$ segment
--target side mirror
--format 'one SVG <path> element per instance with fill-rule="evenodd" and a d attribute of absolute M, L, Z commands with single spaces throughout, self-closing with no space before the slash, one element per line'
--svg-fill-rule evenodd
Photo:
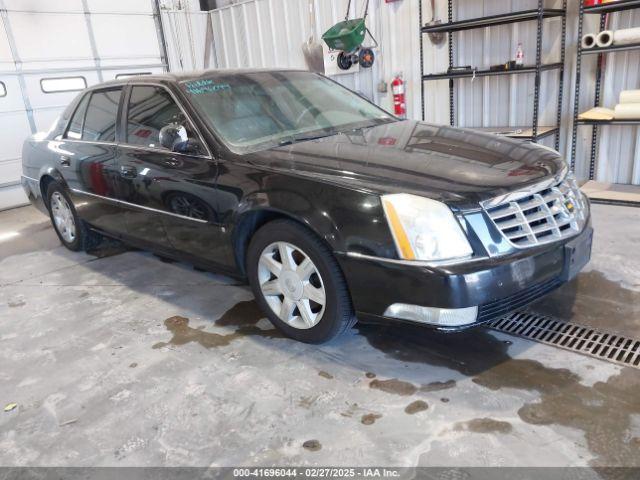
<path fill-rule="evenodd" d="M 161 146 L 171 151 L 175 151 L 178 146 L 183 143 L 188 142 L 188 137 L 186 128 L 182 125 L 176 123 L 172 123 L 161 128 L 159 135 L 159 142 Z"/>

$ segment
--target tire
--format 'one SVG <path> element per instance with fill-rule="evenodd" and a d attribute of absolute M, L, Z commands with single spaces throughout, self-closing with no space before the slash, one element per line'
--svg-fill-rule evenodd
<path fill-rule="evenodd" d="M 350 54 L 346 54 L 343 52 L 338 53 L 337 62 L 338 67 L 342 70 L 349 70 L 351 67 L 353 63 L 351 59 L 351 55 Z"/>
<path fill-rule="evenodd" d="M 57 182 L 51 182 L 48 187 L 46 195 L 50 218 L 52 225 L 62 244 L 68 249 L 72 251 L 87 251 L 96 247 L 102 239 L 100 235 L 88 228 L 85 222 L 78 217 L 76 210 L 69 196 L 62 185 Z M 58 205 L 68 209 L 67 220 L 64 226 L 55 218 L 64 212 L 58 206 Z M 73 235 L 70 235 L 70 226 L 73 225 Z"/>
<path fill-rule="evenodd" d="M 339 266 L 331 251 L 310 231 L 292 220 L 276 220 L 266 224 L 255 233 L 249 244 L 246 267 L 253 292 L 260 307 L 274 325 L 286 335 L 301 342 L 318 344 L 327 342 L 339 336 L 351 328 L 356 322 L 347 285 Z M 282 313 L 288 310 L 292 302 L 294 306 L 289 321 L 282 320 L 290 315 Z M 285 249 L 289 262 L 283 261 L 281 249 Z M 307 278 L 303 272 L 314 270 Z M 314 301 L 324 299 L 323 305 Z M 274 275 L 273 271 L 279 271 L 279 276 Z M 299 268 L 304 264 L 307 268 Z"/>

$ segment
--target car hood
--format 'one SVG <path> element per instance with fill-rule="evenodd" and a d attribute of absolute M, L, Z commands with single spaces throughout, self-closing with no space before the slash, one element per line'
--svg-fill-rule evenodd
<path fill-rule="evenodd" d="M 564 169 L 564 163 L 560 155 L 554 151 L 528 142 L 493 135 L 472 130 L 407 120 L 394 122 L 310 141 L 304 141 L 251 154 L 250 162 L 359 189 L 381 193 L 412 193 L 436 199 L 461 208 L 475 208 L 479 202 L 536 183 L 553 176 L 559 176 Z"/>

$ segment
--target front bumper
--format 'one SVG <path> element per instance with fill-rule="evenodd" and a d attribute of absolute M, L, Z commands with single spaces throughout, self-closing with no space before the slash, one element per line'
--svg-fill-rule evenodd
<path fill-rule="evenodd" d="M 384 315 L 389 306 L 397 303 L 444 309 L 458 309 L 478 307 L 475 321 L 466 325 L 454 327 L 431 325 L 448 331 L 463 328 L 487 322 L 520 308 L 538 299 L 570 280 L 584 266 L 590 255 L 590 244 L 593 232 L 589 221 L 580 234 L 568 240 L 536 248 L 526 249 L 512 255 L 490 258 L 444 267 L 415 266 L 378 259 L 353 257 L 346 254 L 338 254 L 338 259 L 350 288 L 353 304 L 359 318 L 370 321 L 397 320 Z M 584 244 L 588 246 L 587 258 L 580 259 L 578 264 L 572 263 L 571 245 Z"/>

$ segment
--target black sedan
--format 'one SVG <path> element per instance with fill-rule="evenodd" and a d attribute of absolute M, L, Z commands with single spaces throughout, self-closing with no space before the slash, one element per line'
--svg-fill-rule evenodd
<path fill-rule="evenodd" d="M 142 76 L 97 85 L 81 93 L 49 131 L 27 139 L 23 149 L 23 185 L 31 201 L 49 215 L 61 242 L 71 250 L 90 249 L 103 236 L 113 237 L 140 248 L 248 280 L 261 307 L 274 325 L 291 337 L 306 342 L 326 342 L 353 326 L 356 319 L 377 321 L 400 320 L 451 330 L 482 324 L 529 303 L 574 277 L 590 258 L 592 233 L 588 203 L 558 153 L 548 148 L 469 130 L 398 119 L 326 77 L 301 70 L 204 71 L 185 75 Z"/>

